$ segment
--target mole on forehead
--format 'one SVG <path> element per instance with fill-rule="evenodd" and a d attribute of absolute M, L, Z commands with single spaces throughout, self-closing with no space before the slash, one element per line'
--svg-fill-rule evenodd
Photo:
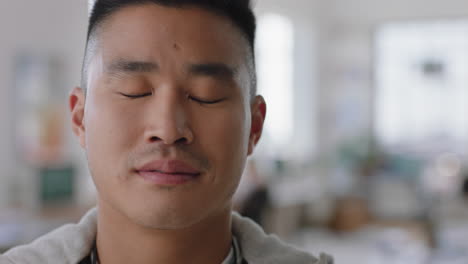
<path fill-rule="evenodd" d="M 173 47 L 175 50 L 180 50 L 180 46 L 176 43 L 175 44 L 174 42 Z"/>

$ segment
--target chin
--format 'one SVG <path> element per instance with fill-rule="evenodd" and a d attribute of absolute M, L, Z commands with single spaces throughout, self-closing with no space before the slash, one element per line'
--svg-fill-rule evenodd
<path fill-rule="evenodd" d="M 196 224 L 201 221 L 207 216 L 207 212 L 202 212 L 202 211 L 190 208 L 185 208 L 181 207 L 179 208 L 171 207 L 159 208 L 161 207 L 156 208 L 140 208 L 138 209 L 134 207 L 132 209 L 127 215 L 130 220 L 135 223 L 143 227 L 147 228 L 165 230 L 170 230 L 183 229 L 188 228 Z"/>

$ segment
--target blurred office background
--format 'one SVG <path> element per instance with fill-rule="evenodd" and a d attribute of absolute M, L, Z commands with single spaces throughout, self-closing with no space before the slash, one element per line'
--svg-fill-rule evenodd
<path fill-rule="evenodd" d="M 468 63 L 468 2 L 464 0 L 256 0 L 254 4 L 258 17 L 257 59 L 260 91 L 269 103 L 265 133 L 255 155 L 249 160 L 242 183 L 235 198 L 236 209 L 257 220 L 269 231 L 315 254 L 324 251 L 333 254 L 337 263 L 383 264 L 388 263 L 443 264 L 468 263 Z M 0 1 L 0 222 L 0 252 L 15 245 L 28 242 L 66 222 L 75 221 L 95 203 L 95 191 L 86 167 L 85 157 L 71 133 L 67 105 L 67 95 L 72 87 L 79 85 L 81 62 L 84 48 L 89 4 L 87 0 Z"/>

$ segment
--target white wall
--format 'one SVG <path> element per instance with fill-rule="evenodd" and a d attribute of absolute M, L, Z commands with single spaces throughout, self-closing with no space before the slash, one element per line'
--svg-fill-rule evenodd
<path fill-rule="evenodd" d="M 0 208 L 4 207 L 8 201 L 7 195 L 11 186 L 9 179 L 17 175 L 18 170 L 15 166 L 12 154 L 14 147 L 13 143 L 12 126 L 13 121 L 11 99 L 13 83 L 13 64 L 15 55 L 22 52 L 35 52 L 56 55 L 63 59 L 64 73 L 63 78 L 67 86 L 62 89 L 69 89 L 79 84 L 81 59 L 84 48 L 87 20 L 87 0 L 73 0 L 69 1 L 59 0 L 45 0 L 41 1 L 21 0 L 13 1 L 0 1 L 0 93 L 0 149 Z"/>
<path fill-rule="evenodd" d="M 438 18 L 464 16 L 468 16 L 468 2 L 464 0 L 394 0 L 390 1 L 384 0 L 329 0 L 330 17 L 334 20 L 349 24 L 374 24 L 379 22 L 397 19 L 434 18 Z"/>

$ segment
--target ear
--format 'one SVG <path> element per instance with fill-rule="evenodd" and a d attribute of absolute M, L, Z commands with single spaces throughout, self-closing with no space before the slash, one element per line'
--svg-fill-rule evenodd
<path fill-rule="evenodd" d="M 85 149 L 85 128 L 84 123 L 85 97 L 85 93 L 83 89 L 79 87 L 75 87 L 72 91 L 69 96 L 69 104 L 71 115 L 72 131 L 73 129 L 74 134 L 78 137 L 80 145 Z"/>
<path fill-rule="evenodd" d="M 251 128 L 249 137 L 248 154 L 249 155 L 253 154 L 254 149 L 261 137 L 263 129 L 265 119 L 266 115 L 266 105 L 265 101 L 263 97 L 258 95 L 254 99 L 251 105 Z"/>

